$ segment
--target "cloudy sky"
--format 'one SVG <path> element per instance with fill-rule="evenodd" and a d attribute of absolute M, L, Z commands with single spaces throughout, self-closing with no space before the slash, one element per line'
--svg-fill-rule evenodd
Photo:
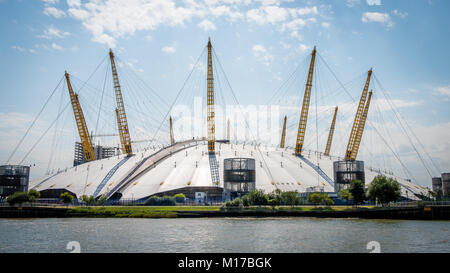
<path fill-rule="evenodd" d="M 105 56 L 109 48 L 113 49 L 124 64 L 146 82 L 169 102 L 173 100 L 210 36 L 228 77 L 242 104 L 265 104 L 275 91 L 310 53 L 314 46 L 344 84 L 363 74 L 371 67 L 401 114 L 420 140 L 413 147 L 400 129 L 392 125 L 393 145 L 422 185 L 429 185 L 431 180 L 415 150 L 419 149 L 433 177 L 439 172 L 450 171 L 450 100 L 450 52 L 448 48 L 450 33 L 450 2 L 446 0 L 346 0 L 336 1 L 314 0 L 131 0 L 0 0 L 0 78 L 2 83 L 0 97 L 0 160 L 5 162 L 66 70 L 80 79 L 86 80 Z M 47 166 L 49 149 L 41 146 L 35 152 L 45 154 L 31 156 L 25 163 Z M 52 121 L 50 115 L 42 117 L 30 134 L 36 138 Z M 17 157 L 12 161 L 19 161 L 29 148 L 19 148 Z M 337 98 L 335 104 L 351 101 Z"/>

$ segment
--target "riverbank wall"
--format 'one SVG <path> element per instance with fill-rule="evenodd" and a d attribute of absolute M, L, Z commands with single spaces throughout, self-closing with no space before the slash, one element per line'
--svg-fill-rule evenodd
<path fill-rule="evenodd" d="M 450 206 L 434 205 L 436 206 L 414 207 L 397 207 L 375 208 L 352 208 L 337 210 L 329 208 L 313 208 L 303 209 L 300 207 L 277 209 L 271 209 L 270 207 L 236 208 L 224 208 L 213 210 L 209 210 L 206 206 L 196 210 L 182 209 L 176 206 L 169 208 L 165 207 L 160 210 L 156 207 L 85 207 L 80 209 L 69 207 L 0 207 L 0 218 L 32 218 L 75 217 L 126 218 L 172 218 L 233 217 L 308 217 L 331 218 L 351 218 L 374 219 L 391 219 L 414 220 L 450 220 Z"/>

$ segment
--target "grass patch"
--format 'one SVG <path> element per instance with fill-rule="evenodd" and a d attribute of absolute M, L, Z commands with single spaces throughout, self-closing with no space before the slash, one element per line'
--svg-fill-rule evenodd
<path fill-rule="evenodd" d="M 177 211 L 218 211 L 220 207 L 206 206 L 136 206 L 87 206 L 85 207 L 70 207 L 68 211 L 69 215 L 73 216 L 88 217 L 106 217 L 129 218 L 172 218 L 177 217 Z"/>

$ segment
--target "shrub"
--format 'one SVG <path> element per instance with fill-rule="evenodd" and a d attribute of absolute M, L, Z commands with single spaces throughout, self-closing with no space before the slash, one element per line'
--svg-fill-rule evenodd
<path fill-rule="evenodd" d="M 28 191 L 28 196 L 29 202 L 33 202 L 37 200 L 40 196 L 40 192 L 36 190 L 32 189 Z"/>
<path fill-rule="evenodd" d="M 24 192 L 17 192 L 13 194 L 8 196 L 6 200 L 7 201 L 9 205 L 13 206 L 17 204 L 20 206 L 24 203 L 29 202 L 29 198 L 28 193 Z"/>
<path fill-rule="evenodd" d="M 91 205 L 95 203 L 95 199 L 94 196 L 90 195 L 92 196 L 82 195 L 80 198 L 80 200 L 88 205 Z"/>
<path fill-rule="evenodd" d="M 69 205 L 67 204 L 72 203 L 74 196 L 73 196 L 67 192 L 65 192 L 60 195 L 60 199 L 64 204 Z"/>
<path fill-rule="evenodd" d="M 107 200 L 107 199 L 106 195 L 101 195 L 95 202 L 95 204 L 99 205 L 103 205 L 106 204 Z"/>
<path fill-rule="evenodd" d="M 310 194 L 309 193 L 307 200 L 307 202 L 311 203 L 315 205 L 317 205 L 321 203 L 322 199 L 322 195 L 319 193 L 315 192 Z"/>
<path fill-rule="evenodd" d="M 176 202 L 179 203 L 184 203 L 186 198 L 186 196 L 184 194 L 180 193 L 179 194 L 175 194 L 174 197 Z"/>
<path fill-rule="evenodd" d="M 341 189 L 338 194 L 340 199 L 343 200 L 347 201 L 347 202 L 353 199 L 353 197 L 351 193 L 346 189 Z"/>
<path fill-rule="evenodd" d="M 258 205 L 256 206 L 267 205 L 268 203 L 268 197 L 266 194 L 265 195 L 263 190 L 253 190 L 248 193 L 249 203 L 251 205 Z"/>
<path fill-rule="evenodd" d="M 280 196 L 282 204 L 294 206 L 299 204 L 301 203 L 301 199 L 297 191 L 288 191 L 286 192 L 281 192 Z"/>
<path fill-rule="evenodd" d="M 155 206 L 172 206 L 176 205 L 175 197 L 167 196 L 161 197 L 153 196 L 148 199 L 147 199 L 145 203 L 146 205 Z"/>
<path fill-rule="evenodd" d="M 241 199 L 242 199 L 243 206 L 247 207 L 251 204 L 249 204 L 249 199 L 247 195 L 243 195 Z"/>
<path fill-rule="evenodd" d="M 243 201 L 239 198 L 237 198 L 235 199 L 231 202 L 231 205 L 234 207 L 242 207 L 243 205 Z"/>

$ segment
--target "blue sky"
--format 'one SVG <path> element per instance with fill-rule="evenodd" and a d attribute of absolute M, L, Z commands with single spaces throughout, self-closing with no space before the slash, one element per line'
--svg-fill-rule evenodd
<path fill-rule="evenodd" d="M 109 47 L 113 49 L 124 65 L 137 74 L 168 101 L 172 101 L 186 78 L 193 64 L 204 48 L 208 37 L 212 38 L 216 52 L 242 104 L 265 104 L 274 92 L 309 54 L 314 45 L 342 82 L 347 82 L 365 73 L 371 67 L 401 113 L 438 166 L 439 172 L 450 171 L 450 112 L 449 108 L 450 90 L 450 52 L 448 48 L 450 33 L 450 2 L 446 0 L 348 0 L 336 1 L 314 0 L 305 1 L 289 0 L 212 0 L 158 1 L 46 0 L 38 1 L 0 0 L 0 41 L 1 117 L 0 126 L 2 143 L 0 158 L 5 161 L 66 70 L 85 81 L 105 56 Z M 408 142 L 399 130 L 392 133 L 399 143 L 396 148 L 402 156 L 422 185 L 429 185 L 431 180 L 411 147 L 405 148 Z M 42 129 L 51 122 L 52 115 L 42 116 Z M 361 91 L 362 80 L 351 95 L 357 99 Z M 40 157 L 36 155 L 26 163 L 32 164 Z M 336 97 L 333 104 L 349 100 Z M 18 153 L 24 155 L 26 147 Z M 46 153 L 46 148 L 36 152 Z M 439 174 L 436 169 L 431 175 Z"/>

